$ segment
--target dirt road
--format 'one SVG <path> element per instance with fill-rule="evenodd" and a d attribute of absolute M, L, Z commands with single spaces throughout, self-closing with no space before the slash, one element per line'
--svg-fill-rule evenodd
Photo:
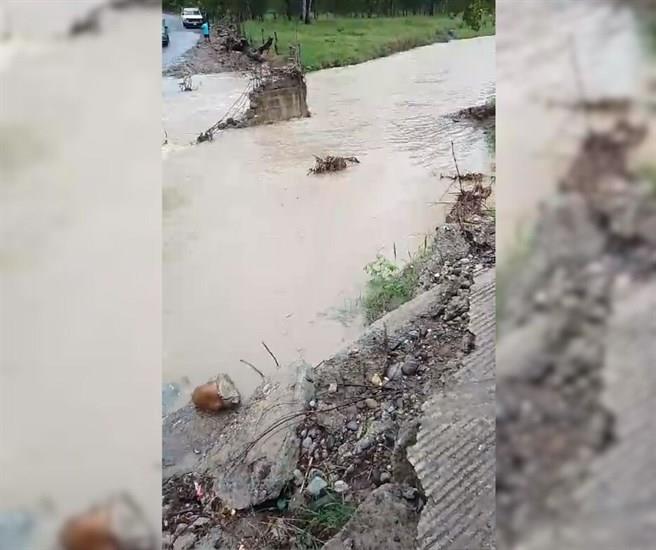
<path fill-rule="evenodd" d="M 163 17 L 169 30 L 170 41 L 168 46 L 162 49 L 162 69 L 167 68 L 178 62 L 183 55 L 196 44 L 200 36 L 200 30 L 192 30 L 184 28 L 179 15 L 169 14 L 163 14 Z"/>

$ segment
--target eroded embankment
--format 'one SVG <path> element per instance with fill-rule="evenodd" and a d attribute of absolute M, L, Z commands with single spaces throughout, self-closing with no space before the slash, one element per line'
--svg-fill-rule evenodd
<path fill-rule="evenodd" d="M 494 264 L 494 218 L 475 197 L 486 194 L 479 183 L 460 192 L 447 223 L 439 227 L 421 268 L 419 296 L 376 321 L 357 342 L 314 368 L 302 363 L 293 368 L 294 378 L 282 371 L 261 384 L 254 397 L 239 410 L 208 417 L 188 406 L 164 418 L 164 530 L 167 547 L 197 548 L 208 544 L 218 548 L 321 548 L 377 547 L 385 549 L 413 547 L 426 492 L 405 452 L 415 441 L 424 413 L 421 406 L 436 392 L 453 385 L 462 369 L 464 358 L 476 348 L 476 338 L 469 330 L 469 301 L 476 276 Z M 388 516 L 381 522 L 383 508 Z"/>
<path fill-rule="evenodd" d="M 653 397 L 621 413 L 623 395 L 640 392 L 638 378 L 655 394 L 648 349 L 634 364 L 618 365 L 612 341 L 623 341 L 612 318 L 627 298 L 617 293 L 619 283 L 639 288 L 644 280 L 652 280 L 656 263 L 656 197 L 652 183 L 636 175 L 628 163 L 629 152 L 643 140 L 646 130 L 621 118 L 610 131 L 588 133 L 556 197 L 545 205 L 538 222 L 530 249 L 499 284 L 513 286 L 505 291 L 497 351 L 498 366 L 497 471 L 497 523 L 503 549 L 528 540 L 537 531 L 559 526 L 562 546 L 580 548 L 647 548 L 638 541 L 644 525 L 640 512 L 630 517 L 622 510 L 636 503 L 636 498 L 652 507 L 656 496 L 645 489 L 641 480 L 654 474 L 653 462 L 627 432 L 629 426 L 653 416 Z M 530 548 L 548 548 L 554 538 L 533 539 Z M 638 461 L 639 468 L 626 469 L 628 456 Z M 611 517 L 617 528 L 606 530 Z M 643 372 L 636 378 L 630 371 Z"/>

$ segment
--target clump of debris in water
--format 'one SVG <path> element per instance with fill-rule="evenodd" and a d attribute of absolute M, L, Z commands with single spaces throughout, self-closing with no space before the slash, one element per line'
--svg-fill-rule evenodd
<path fill-rule="evenodd" d="M 325 157 L 321 157 L 315 156 L 315 166 L 309 169 L 308 174 L 319 174 L 329 172 L 335 172 L 345 170 L 349 164 L 358 164 L 361 162 L 354 156 L 349 157 L 333 156 L 329 155 Z"/>

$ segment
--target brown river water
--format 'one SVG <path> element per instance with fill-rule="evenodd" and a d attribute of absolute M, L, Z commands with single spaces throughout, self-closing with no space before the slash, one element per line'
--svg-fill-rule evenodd
<path fill-rule="evenodd" d="M 559 178 L 569 165 L 586 130 L 586 121 L 581 114 L 565 109 L 547 107 L 550 101 L 568 102 L 603 97 L 634 97 L 640 94 L 645 75 L 644 45 L 640 39 L 634 15 L 630 10 L 617 8 L 602 0 L 542 0 L 538 1 L 498 0 L 497 9 L 497 181 L 497 251 L 500 267 L 522 244 L 530 231 L 539 203 L 555 191 Z"/>
<path fill-rule="evenodd" d="M 359 335 L 362 329 L 357 302 L 367 278 L 362 268 L 380 253 L 392 259 L 395 246 L 399 262 L 416 252 L 444 215 L 448 181 L 439 175 L 454 173 L 450 141 L 454 143 L 461 171 L 490 172 L 490 154 L 482 131 L 444 118 L 448 113 L 483 102 L 494 93 L 495 65 L 494 37 L 488 37 L 429 46 L 360 65 L 308 74 L 307 83 L 311 118 L 221 133 L 211 144 L 181 147 L 222 116 L 242 91 L 246 82 L 238 77 L 222 75 L 197 79 L 198 90 L 187 94 L 176 91 L 175 81 L 164 81 L 164 124 L 171 143 L 178 144 L 165 151 L 164 170 L 163 288 L 164 382 L 189 381 L 192 387 L 221 371 L 230 374 L 245 395 L 259 383 L 259 376 L 239 360 L 250 361 L 266 374 L 276 366 L 260 342 L 266 343 L 283 366 L 301 357 L 314 365 Z M 343 172 L 321 176 L 306 175 L 317 154 L 357 155 L 362 163 Z"/>

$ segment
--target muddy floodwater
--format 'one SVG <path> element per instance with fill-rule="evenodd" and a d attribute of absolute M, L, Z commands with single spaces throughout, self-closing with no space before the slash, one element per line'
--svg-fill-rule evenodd
<path fill-rule="evenodd" d="M 639 91 L 643 77 L 644 55 L 634 15 L 630 10 L 614 7 L 604 1 L 572 2 L 565 0 L 546 0 L 531 2 L 504 1 L 498 2 L 497 79 L 499 120 L 497 127 L 498 172 L 497 205 L 499 219 L 504 221 L 497 226 L 497 252 L 500 265 L 520 246 L 532 226 L 539 202 L 554 192 L 559 178 L 570 163 L 586 130 L 586 119 L 580 114 L 567 109 L 550 107 L 553 102 L 568 103 L 586 99 L 634 97 Z"/>
<path fill-rule="evenodd" d="M 221 117 L 245 87 L 246 80 L 228 75 L 197 77 L 198 90 L 187 93 L 175 91 L 175 81 L 164 79 L 164 125 L 172 145 L 165 150 L 163 204 L 164 382 L 183 384 L 182 399 L 188 398 L 188 388 L 222 371 L 230 374 L 246 395 L 260 382 L 257 374 L 239 360 L 247 360 L 267 374 L 276 366 L 260 342 L 265 341 L 283 366 L 300 357 L 315 365 L 362 332 L 358 301 L 367 279 L 363 267 L 380 253 L 392 259 L 394 246 L 399 261 L 407 260 L 443 218 L 449 180 L 440 179 L 440 173 L 452 174 L 451 140 L 455 146 L 461 171 L 490 172 L 490 153 L 482 131 L 444 117 L 459 109 L 483 102 L 494 93 L 495 65 L 495 38 L 487 37 L 430 46 L 357 66 L 328 70 L 307 75 L 308 97 L 311 118 L 221 133 L 209 144 L 186 146 L 196 135 Z M 340 173 L 308 176 L 316 154 L 356 155 L 362 163 Z"/>
<path fill-rule="evenodd" d="M 102 32 L 67 40 L 61 35 L 74 18 L 81 17 L 95 2 L 13 2 L 8 8 L 13 38 L 0 42 L 0 76 L 3 80 L 0 118 L 0 549 L 39 550 L 50 548 L 52 535 L 64 519 L 118 492 L 127 492 L 146 513 L 152 530 L 160 530 L 160 471 L 159 392 L 161 341 L 160 318 L 160 262 L 159 91 L 160 46 L 153 38 L 162 18 L 155 10 L 110 11 L 103 17 Z"/>

